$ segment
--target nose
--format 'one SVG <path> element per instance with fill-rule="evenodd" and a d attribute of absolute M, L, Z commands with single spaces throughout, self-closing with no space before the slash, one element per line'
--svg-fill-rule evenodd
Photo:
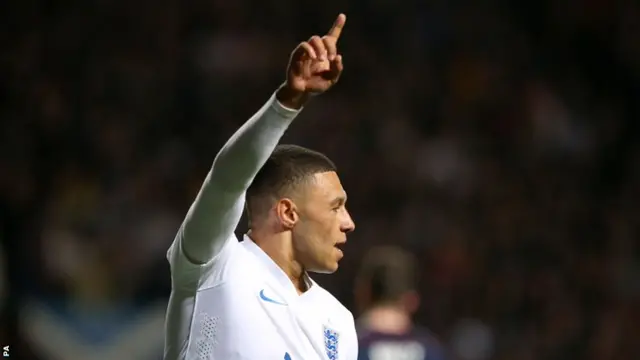
<path fill-rule="evenodd" d="M 355 230 L 355 224 L 348 211 L 345 208 L 344 213 L 344 218 L 341 224 L 341 231 L 345 233 L 349 233 Z"/>

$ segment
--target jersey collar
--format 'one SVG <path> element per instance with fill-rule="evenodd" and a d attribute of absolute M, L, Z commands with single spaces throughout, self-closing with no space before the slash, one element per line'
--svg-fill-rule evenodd
<path fill-rule="evenodd" d="M 278 282 L 282 288 L 286 290 L 288 295 L 293 295 L 293 298 L 298 298 L 298 292 L 291 280 L 281 268 L 246 234 L 243 237 L 243 244 L 246 249 L 256 257 L 269 272 L 272 278 Z M 305 272 L 305 278 L 308 288 L 307 293 L 315 284 Z"/>

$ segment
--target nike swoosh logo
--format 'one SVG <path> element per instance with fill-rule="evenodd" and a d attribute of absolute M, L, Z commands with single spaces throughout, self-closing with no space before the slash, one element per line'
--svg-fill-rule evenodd
<path fill-rule="evenodd" d="M 264 289 L 262 289 L 259 294 L 260 298 L 265 301 L 280 305 L 282 305 L 286 306 L 286 304 L 275 300 L 268 297 L 264 294 Z"/>

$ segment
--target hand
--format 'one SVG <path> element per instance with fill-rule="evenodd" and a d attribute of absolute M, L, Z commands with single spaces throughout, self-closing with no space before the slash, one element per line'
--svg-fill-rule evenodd
<path fill-rule="evenodd" d="M 291 55 L 287 69 L 287 78 L 285 86 L 279 91 L 278 98 L 286 107 L 299 108 L 308 99 L 309 95 L 323 93 L 333 86 L 338 81 L 343 69 L 342 57 L 337 50 L 337 43 L 347 18 L 344 14 L 340 14 L 327 34 L 323 37 L 313 36 L 307 41 L 300 43 L 294 50 Z"/>

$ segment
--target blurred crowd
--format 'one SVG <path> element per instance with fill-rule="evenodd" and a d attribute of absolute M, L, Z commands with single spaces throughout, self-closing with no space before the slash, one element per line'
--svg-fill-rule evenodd
<path fill-rule="evenodd" d="M 30 341 L 25 304 L 37 303 L 61 316 L 87 323 L 97 337 L 118 316 L 129 317 L 155 304 L 165 305 L 171 284 L 165 254 L 216 153 L 233 131 L 258 109 L 281 82 L 289 51 L 307 36 L 327 30 L 338 11 L 349 16 L 340 45 L 346 68 L 340 83 L 329 93 L 312 101 L 283 140 L 326 152 L 338 165 L 357 229 L 350 237 L 339 272 L 317 279 L 349 307 L 353 306 L 353 278 L 364 252 L 373 244 L 396 244 L 419 256 L 422 306 L 415 320 L 433 330 L 457 360 L 640 359 L 640 351 L 640 109 L 640 3 L 631 1 L 462 1 L 248 1 L 198 0 L 124 1 L 51 1 L 23 0 L 2 4 L 0 161 L 0 221 L 2 244 L 2 338 L 12 337 L 19 328 L 24 342 Z"/>

